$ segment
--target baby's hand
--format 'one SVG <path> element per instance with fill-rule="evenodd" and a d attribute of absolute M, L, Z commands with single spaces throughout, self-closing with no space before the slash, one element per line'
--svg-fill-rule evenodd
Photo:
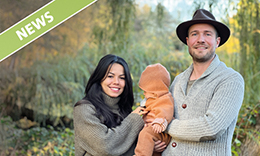
<path fill-rule="evenodd" d="M 160 124 L 155 123 L 155 124 L 152 125 L 152 126 L 154 133 L 161 133 L 163 128 L 162 128 Z"/>

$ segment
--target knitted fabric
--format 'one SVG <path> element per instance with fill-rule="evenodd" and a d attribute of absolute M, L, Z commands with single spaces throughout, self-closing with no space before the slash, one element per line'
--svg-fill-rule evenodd
<path fill-rule="evenodd" d="M 174 98 L 175 105 L 174 114 L 175 118 L 168 126 L 166 130 L 172 137 L 171 142 L 162 155 L 165 156 L 222 156 L 231 156 L 231 142 L 239 111 L 242 104 L 244 92 L 244 81 L 242 76 L 237 72 L 232 69 L 227 67 L 224 63 L 220 61 L 217 55 L 206 70 L 201 77 L 194 82 L 187 95 L 186 90 L 189 78 L 193 70 L 193 64 L 186 70 L 175 78 L 170 89 Z M 182 107 L 183 104 L 187 104 L 185 108 Z M 174 148 L 171 144 L 177 145 Z"/>
<path fill-rule="evenodd" d="M 130 156 L 134 155 L 134 149 L 137 137 L 139 133 L 142 128 L 144 123 L 142 119 L 139 115 L 135 113 L 131 113 L 124 119 L 120 125 L 114 128 L 108 128 L 103 124 L 101 123 L 100 119 L 96 117 L 96 110 L 94 106 L 88 101 L 83 101 L 86 103 L 74 107 L 73 115 L 74 115 L 75 144 L 75 156 L 82 156 L 86 152 L 85 156 Z M 112 112 L 116 112 L 118 109 L 114 105 L 119 101 L 115 98 L 111 98 L 108 96 L 104 96 L 105 101 L 110 107 L 115 108 Z"/>

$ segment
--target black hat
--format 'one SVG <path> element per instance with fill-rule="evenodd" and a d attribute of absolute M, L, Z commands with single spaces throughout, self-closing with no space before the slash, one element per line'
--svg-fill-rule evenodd
<path fill-rule="evenodd" d="M 217 31 L 220 38 L 220 42 L 219 46 L 223 45 L 228 39 L 230 35 L 230 31 L 228 27 L 224 24 L 220 22 L 216 21 L 215 17 L 208 11 L 204 9 L 198 9 L 194 14 L 192 20 L 187 21 L 180 24 L 178 26 L 176 30 L 177 35 L 180 40 L 185 44 L 188 44 L 186 43 L 186 39 L 188 32 L 188 30 L 190 26 L 198 23 L 203 23 L 210 24 L 215 27 L 215 28 Z"/>

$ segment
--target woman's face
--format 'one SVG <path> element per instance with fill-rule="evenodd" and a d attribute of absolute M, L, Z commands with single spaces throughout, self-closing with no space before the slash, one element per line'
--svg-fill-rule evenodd
<path fill-rule="evenodd" d="M 109 73 L 105 75 L 108 76 L 102 79 L 104 79 L 101 83 L 102 88 L 105 93 L 111 97 L 117 97 L 122 94 L 123 90 L 124 92 L 125 82 L 125 77 L 124 70 L 123 66 L 117 63 L 114 63 L 110 69 L 110 71 L 106 71 Z"/>

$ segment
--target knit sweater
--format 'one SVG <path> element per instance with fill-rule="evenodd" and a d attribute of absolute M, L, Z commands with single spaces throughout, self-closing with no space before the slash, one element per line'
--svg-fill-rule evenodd
<path fill-rule="evenodd" d="M 75 107 L 73 112 L 74 118 L 75 142 L 75 156 L 82 156 L 87 150 L 86 156 L 117 156 L 121 155 L 126 156 L 132 156 L 133 154 L 136 141 L 138 134 L 143 127 L 144 123 L 142 117 L 135 113 L 131 113 L 122 121 L 120 125 L 114 128 L 109 128 L 101 123 L 100 119 L 96 115 L 96 108 L 88 101 L 85 100 L 86 104 L 82 104 Z M 111 108 L 114 113 L 120 113 L 117 106 L 118 98 L 111 98 L 108 96 L 104 96 L 106 102 Z"/>
<path fill-rule="evenodd" d="M 167 156 L 231 156 L 231 143 L 235 126 L 236 124 L 238 114 L 242 104 L 244 92 L 244 81 L 242 76 L 237 72 L 232 69 L 227 67 L 224 63 L 220 61 L 217 55 L 216 56 L 202 76 L 193 83 L 188 93 L 186 93 L 186 90 L 189 78 L 193 70 L 193 64 L 186 70 L 175 78 L 171 86 L 170 90 L 173 96 L 175 105 L 174 114 L 175 119 L 171 122 L 166 130 L 172 137 L 171 142 L 162 155 Z M 182 104 L 186 104 L 184 108 Z"/>

